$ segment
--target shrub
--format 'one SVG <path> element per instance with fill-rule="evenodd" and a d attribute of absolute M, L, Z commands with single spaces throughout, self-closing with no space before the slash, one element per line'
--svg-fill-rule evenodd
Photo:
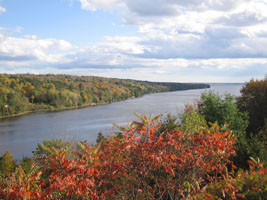
<path fill-rule="evenodd" d="M 13 157 L 9 151 L 8 151 L 1 157 L 0 158 L 0 175 L 5 175 L 9 173 L 14 171 L 15 169 L 15 163 L 13 159 Z"/>
<path fill-rule="evenodd" d="M 0 198 L 6 199 L 105 199 L 192 199 L 195 194 L 203 191 L 209 183 L 221 180 L 227 172 L 226 166 L 230 164 L 229 157 L 235 154 L 234 148 L 235 138 L 231 135 L 230 131 L 224 132 L 219 132 L 219 127 L 215 125 L 201 133 L 189 134 L 176 130 L 163 132 L 158 136 L 154 135 L 160 129 L 160 124 L 157 123 L 158 117 L 150 119 L 145 116 L 140 116 L 141 122 L 134 121 L 128 128 L 122 128 L 123 132 L 121 137 L 110 137 L 102 145 L 102 141 L 97 146 L 89 147 L 86 143 L 82 142 L 78 144 L 81 150 L 75 153 L 76 157 L 70 158 L 66 157 L 66 153 L 63 149 L 59 150 L 47 147 L 50 153 L 45 155 L 41 161 L 42 168 L 35 168 L 34 164 L 29 173 L 25 173 L 21 167 L 17 168 L 16 173 L 12 173 L 0 183 Z M 46 174 L 45 178 L 42 174 Z"/>
<path fill-rule="evenodd" d="M 267 196 L 267 168 L 263 168 L 263 164 L 251 158 L 249 162 L 250 170 L 245 170 L 241 169 L 236 172 L 228 173 L 227 172 L 227 176 L 224 176 L 224 179 L 218 182 L 214 182 L 209 184 L 205 192 L 196 195 L 195 198 L 198 199 L 217 199 L 248 200 L 265 200 Z"/>

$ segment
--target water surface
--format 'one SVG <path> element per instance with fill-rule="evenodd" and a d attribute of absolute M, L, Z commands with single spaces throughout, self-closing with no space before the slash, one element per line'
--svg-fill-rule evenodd
<path fill-rule="evenodd" d="M 184 105 L 193 103 L 195 99 L 198 99 L 204 90 L 189 90 L 183 91 L 161 93 L 146 95 L 140 98 L 131 99 L 124 101 L 111 103 L 111 104 L 66 111 L 56 112 L 51 112 L 35 113 L 23 116 L 8 119 L 0 120 L 0 156 L 7 150 L 10 150 L 16 159 L 20 159 L 24 156 L 31 156 L 31 152 L 36 148 L 37 143 L 40 143 L 44 140 L 58 139 L 71 140 L 86 140 L 90 143 L 94 143 L 96 139 L 97 135 L 100 131 L 106 135 L 111 135 L 114 129 L 112 123 L 114 122 L 125 127 L 130 121 L 136 119 L 134 113 L 136 112 L 140 114 L 154 115 L 171 113 L 177 115 L 183 111 Z M 243 84 L 211 84 L 211 89 L 221 94 L 228 92 L 236 96 L 240 95 L 240 89 Z"/>

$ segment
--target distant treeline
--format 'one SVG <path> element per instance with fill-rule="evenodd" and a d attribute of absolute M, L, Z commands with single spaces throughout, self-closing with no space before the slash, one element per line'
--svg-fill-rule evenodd
<path fill-rule="evenodd" d="M 197 89 L 210 88 L 210 85 L 201 83 L 183 83 L 165 82 L 158 82 L 140 81 L 135 81 L 136 83 L 141 84 L 145 84 L 153 86 L 163 86 L 167 88 L 167 91 L 178 91 L 182 90 Z"/>
<path fill-rule="evenodd" d="M 205 84 L 173 83 L 165 83 L 132 80 L 87 76 L 55 75 L 49 74 L 45 75 L 19 74 L 19 75 L 0 74 L 0 117 L 12 116 L 33 111 L 56 110 L 67 108 L 73 108 L 92 105 L 103 104 L 135 97 L 139 97 L 146 94 L 191 89 L 196 89 L 209 88 L 209 85 Z"/>

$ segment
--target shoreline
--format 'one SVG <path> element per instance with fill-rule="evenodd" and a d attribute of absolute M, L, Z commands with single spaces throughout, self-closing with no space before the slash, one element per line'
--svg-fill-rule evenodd
<path fill-rule="evenodd" d="M 7 116 L 0 116 L 0 120 L 7 119 L 15 117 L 18 117 L 26 115 L 33 113 L 44 112 L 57 112 L 70 110 L 86 108 L 87 107 L 92 107 L 97 106 L 110 104 L 116 102 L 122 101 L 130 99 L 134 99 L 133 98 L 129 98 L 127 99 L 116 101 L 108 102 L 108 103 L 88 104 L 80 106 L 72 107 L 68 107 L 52 109 L 53 110 L 49 109 L 46 109 L 30 111 L 26 111 L 21 113 L 16 114 Z"/>
<path fill-rule="evenodd" d="M 179 90 L 175 91 L 168 91 L 153 93 L 144 94 L 144 95 L 137 97 L 133 96 L 126 99 L 118 100 L 105 103 L 93 103 L 80 106 L 74 107 L 70 107 L 58 108 L 50 110 L 50 109 L 37 110 L 31 111 L 27 111 L 20 113 L 8 116 L 0 116 L 0 120 L 8 119 L 22 116 L 34 113 L 43 112 L 57 112 L 70 110 L 86 108 L 87 107 L 92 107 L 96 106 L 107 105 L 113 103 L 127 100 L 132 99 L 134 99 L 142 97 L 146 95 L 153 94 L 162 93 L 171 92 L 186 91 L 184 90 Z M 186 89 L 188 90 L 192 90 L 207 89 L 211 88 L 210 86 L 209 88 L 205 88 L 191 89 Z"/>
<path fill-rule="evenodd" d="M 70 110 L 86 108 L 87 107 L 93 107 L 97 106 L 106 105 L 117 102 L 125 101 L 126 100 L 139 98 L 149 94 L 156 94 L 154 93 L 150 93 L 137 97 L 135 97 L 133 96 L 126 99 L 118 100 L 105 103 L 96 103 L 86 104 L 81 106 L 69 107 L 60 108 L 52 109 L 46 109 L 30 111 L 26 111 L 21 113 L 16 114 L 7 116 L 0 116 L 0 120 L 2 120 L 12 118 L 18 117 L 26 115 L 33 113 L 46 112 L 58 112 Z M 163 93 L 165 92 L 160 92 Z"/>

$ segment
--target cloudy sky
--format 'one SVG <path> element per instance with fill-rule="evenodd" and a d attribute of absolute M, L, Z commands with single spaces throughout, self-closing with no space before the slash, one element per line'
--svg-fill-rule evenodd
<path fill-rule="evenodd" d="M 251 78 L 263 78 L 267 71 L 267 0 L 0 0 L 0 73 L 31 73 L 42 74 L 47 73 L 85 75 L 91 75 L 155 81 L 195 82 L 242 82 L 247 81 Z"/>

